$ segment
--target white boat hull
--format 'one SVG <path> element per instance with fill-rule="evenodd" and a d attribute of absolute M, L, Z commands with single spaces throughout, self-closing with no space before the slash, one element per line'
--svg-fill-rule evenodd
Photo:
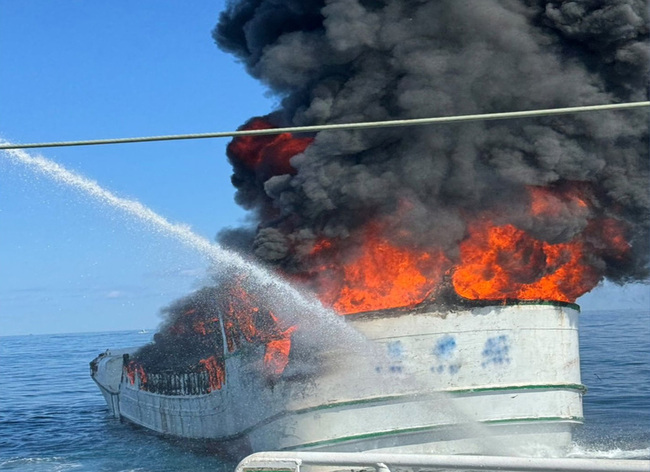
<path fill-rule="evenodd" d="M 283 377 L 271 385 L 260 372 L 261 346 L 226 359 L 226 383 L 221 389 L 204 395 L 160 395 L 140 389 L 121 375 L 121 356 L 105 356 L 98 360 L 95 377 L 113 414 L 160 433 L 178 437 L 245 444 L 244 452 L 271 450 L 297 450 L 406 452 L 411 453 L 557 455 L 570 444 L 572 427 L 582 422 L 582 394 L 578 342 L 578 311 L 576 305 L 544 304 L 522 304 L 471 308 L 449 312 L 422 310 L 416 313 L 388 312 L 348 316 L 347 321 L 370 340 L 365 346 L 346 346 L 320 354 L 314 374 L 298 375 L 301 366 L 292 366 L 293 356 Z"/>

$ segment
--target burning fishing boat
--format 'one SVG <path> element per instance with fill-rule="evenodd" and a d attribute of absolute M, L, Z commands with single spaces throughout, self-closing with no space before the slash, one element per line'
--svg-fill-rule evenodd
<path fill-rule="evenodd" d="M 366 223 L 348 238 L 313 238 L 308 250 L 301 250 L 299 263 L 279 265 L 276 272 L 316 294 L 323 304 L 331 307 L 366 341 L 314 343 L 314 339 L 336 337 L 302 325 L 300 317 L 287 318 L 279 296 L 241 273 L 224 275 L 215 287 L 205 288 L 168 308 L 167 320 L 151 344 L 135 352 L 105 353 L 92 362 L 93 375 L 114 415 L 163 434 L 216 444 L 235 455 L 264 450 L 306 450 L 515 454 L 558 454 L 571 443 L 571 430 L 583 421 L 578 338 L 578 307 L 572 302 L 600 282 L 609 261 L 624 267 L 631 253 L 623 222 L 593 211 L 597 200 L 589 185 L 568 182 L 551 187 L 528 186 L 519 205 L 534 223 L 563 219 L 568 211 L 581 216 L 585 222 L 572 237 L 549 242 L 494 211 L 480 212 L 466 221 L 466 232 L 454 251 L 412 243 L 410 229 L 393 230 L 389 217 Z M 276 228 L 261 229 L 253 246 L 266 251 L 280 232 Z M 242 145 L 236 139 L 229 149 Z M 291 140 L 286 134 L 274 139 Z M 293 152 L 308 142 L 291 147 Z"/>
<path fill-rule="evenodd" d="M 258 190 L 263 224 L 252 234 L 236 233 L 279 276 L 316 295 L 322 304 L 342 316 L 348 328 L 363 335 L 354 342 L 315 344 L 313 339 L 337 337 L 302 325 L 300 318 L 284 316 L 289 307 L 277 302 L 281 297 L 239 272 L 223 275 L 215 287 L 207 287 L 171 306 L 153 343 L 136 351 L 104 353 L 91 363 L 93 379 L 98 383 L 113 415 L 163 434 L 211 444 L 236 455 L 265 450 L 302 450 L 519 454 L 559 454 L 570 444 L 572 429 L 583 421 L 578 336 L 578 306 L 573 302 L 607 276 L 614 278 L 634 268 L 636 244 L 627 221 L 602 207 L 603 194 L 592 184 L 565 180 L 549 186 L 514 186 L 520 199 L 504 201 L 502 196 L 473 208 L 438 208 L 452 233 L 443 235 L 425 221 L 401 227 L 420 211 L 413 199 L 402 197 L 368 220 L 350 221 L 346 232 L 305 230 L 302 215 L 280 215 L 274 205 L 274 187 L 301 175 L 293 156 L 304 158 L 315 140 L 283 133 L 276 136 L 235 138 L 227 150 L 236 170 L 233 180 L 247 196 Z M 252 120 L 250 128 L 272 127 L 264 120 Z M 460 220 L 463 231 L 456 235 L 452 230 Z"/>
<path fill-rule="evenodd" d="M 257 450 L 270 449 L 372 450 L 410 452 L 510 453 L 538 447 L 557 451 L 569 443 L 571 429 L 582 419 L 576 300 L 605 279 L 620 283 L 647 278 L 650 249 L 647 186 L 649 172 L 647 116 L 641 111 L 422 127 L 328 130 L 297 136 L 290 133 L 236 137 L 227 147 L 237 202 L 251 213 L 252 226 L 221 231 L 218 242 L 255 260 L 317 298 L 369 341 L 345 342 L 336 335 L 308 328 L 297 317 L 287 317 L 278 295 L 250 285 L 240 272 L 171 306 L 153 344 L 131 352 L 103 354 L 92 362 L 93 373 L 114 415 L 164 434 Z M 495 112 L 644 99 L 647 73 L 647 11 L 633 2 L 602 6 L 596 1 L 573 8 L 552 3 L 475 1 L 324 1 L 242 0 L 229 3 L 214 31 L 214 39 L 282 98 L 277 111 L 248 121 L 243 128 L 257 130 L 299 125 L 348 123 Z"/>
<path fill-rule="evenodd" d="M 211 338 L 223 347 L 223 351 L 192 371 L 146 371 L 125 352 L 104 353 L 93 361 L 93 378 L 99 384 L 113 415 L 166 435 L 209 442 L 235 454 L 267 450 L 306 450 L 399 452 L 557 454 L 570 444 L 572 428 L 582 422 L 582 395 L 585 389 L 580 382 L 577 321 L 578 307 L 568 303 L 512 303 L 495 306 L 488 304 L 443 311 L 425 305 L 407 310 L 387 310 L 349 315 L 347 322 L 370 340 L 362 349 L 331 349 L 317 353 L 300 353 L 300 340 L 280 372 L 274 344 L 282 338 L 229 350 L 232 341 L 227 332 L 227 319 L 215 318 L 210 329 Z M 301 356 L 309 358 L 309 370 L 302 365 Z"/>
<path fill-rule="evenodd" d="M 288 322 L 278 296 L 245 275 L 224 276 L 216 286 L 204 288 L 168 308 L 167 320 L 151 344 L 133 352 L 104 353 L 92 362 L 93 375 L 114 415 L 166 435 L 209 443 L 236 455 L 265 450 L 303 450 L 519 454 L 560 454 L 570 443 L 572 429 L 583 421 L 578 338 L 578 307 L 571 301 L 597 281 L 600 275 L 587 257 L 619 250 L 622 258 L 628 248 L 618 227 L 604 219 L 571 241 L 549 244 L 514 226 L 482 221 L 470 227 L 455 263 L 441 251 L 402 247 L 386 238 L 379 224 L 372 223 L 362 233 L 361 247 L 343 264 L 334 263 L 344 252 L 331 240 L 318 240 L 304 259 L 311 261 L 309 281 L 323 303 L 333 306 L 350 328 L 363 336 L 353 341 L 318 342 L 333 335 L 302 326 L 300 317 Z M 581 194 L 533 188 L 530 192 L 530 210 L 540 215 L 555 212 L 554 204 L 583 207 Z"/>

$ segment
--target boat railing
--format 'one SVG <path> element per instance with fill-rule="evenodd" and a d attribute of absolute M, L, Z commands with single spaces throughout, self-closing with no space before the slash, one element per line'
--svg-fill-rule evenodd
<path fill-rule="evenodd" d="M 308 469 L 317 465 L 319 470 L 352 471 L 369 470 L 379 472 L 385 472 L 409 470 L 427 471 L 460 470 L 470 471 L 479 470 L 485 471 L 538 472 L 556 471 L 563 472 L 648 472 L 650 468 L 650 460 L 631 460 L 584 458 L 538 458 L 498 456 L 450 455 L 373 453 L 297 452 L 261 452 L 250 455 L 241 461 L 234 472 L 300 472 L 303 468 Z"/>
<path fill-rule="evenodd" d="M 184 372 L 178 373 L 172 372 L 150 373 L 147 376 L 147 382 L 142 388 L 152 393 L 168 395 L 200 395 L 209 393 L 210 389 L 210 385 L 208 373 L 204 371 L 199 371 L 195 372 Z"/>
<path fill-rule="evenodd" d="M 204 370 L 195 370 L 197 371 L 177 372 L 170 371 L 152 372 L 146 372 L 146 378 L 142 378 L 141 374 L 135 371 L 134 378 L 134 387 L 151 393 L 165 395 L 202 395 L 210 392 L 210 380 L 208 372 Z"/>

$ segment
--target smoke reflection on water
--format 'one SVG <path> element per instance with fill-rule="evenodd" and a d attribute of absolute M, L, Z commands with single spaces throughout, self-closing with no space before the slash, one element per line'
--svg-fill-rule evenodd
<path fill-rule="evenodd" d="M 137 219 L 155 231 L 170 237 L 199 252 L 209 260 L 220 278 L 228 278 L 243 274 L 249 280 L 247 286 L 252 289 L 258 288 L 274 294 L 269 305 L 279 317 L 288 324 L 298 324 L 303 328 L 309 330 L 318 330 L 325 335 L 319 337 L 323 342 L 335 340 L 359 343 L 366 339 L 341 320 L 337 314 L 324 308 L 315 298 L 305 293 L 263 268 L 220 246 L 194 233 L 185 225 L 172 223 L 138 201 L 119 197 L 95 182 L 58 164 L 40 155 L 33 155 L 21 150 L 4 150 L 3 155 L 13 162 L 21 164 L 36 172 L 46 175 L 59 184 L 63 184 L 82 192 L 98 201 Z M 0 140 L 4 144 L 11 144 L 3 140 Z"/>

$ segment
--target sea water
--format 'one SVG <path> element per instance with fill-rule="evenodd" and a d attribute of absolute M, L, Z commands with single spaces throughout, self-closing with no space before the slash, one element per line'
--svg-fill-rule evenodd
<path fill-rule="evenodd" d="M 121 332 L 0 337 L 0 470 L 47 472 L 52 471 L 202 471 L 231 470 L 235 466 L 208 454 L 200 452 L 109 416 L 103 397 L 89 375 L 89 361 L 108 348 L 130 347 L 145 344 L 151 340 L 152 332 L 125 331 Z M 584 399 L 585 424 L 577 432 L 574 444 L 568 454 L 573 457 L 650 459 L 650 315 L 650 309 L 639 311 L 582 312 L 580 322 L 582 380 L 589 390 Z"/>

